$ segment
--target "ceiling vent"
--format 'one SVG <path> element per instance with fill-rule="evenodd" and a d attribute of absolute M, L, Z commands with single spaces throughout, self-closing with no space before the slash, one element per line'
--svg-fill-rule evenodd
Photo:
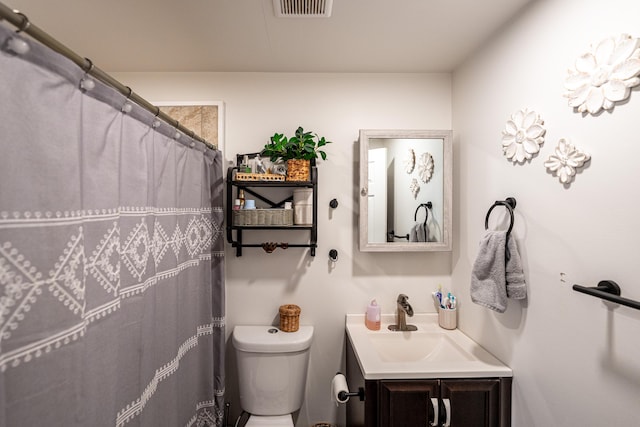
<path fill-rule="evenodd" d="M 294 17 L 298 18 L 313 17 L 330 17 L 331 15 L 333 0 L 273 0 L 274 8 L 276 17 Z"/>

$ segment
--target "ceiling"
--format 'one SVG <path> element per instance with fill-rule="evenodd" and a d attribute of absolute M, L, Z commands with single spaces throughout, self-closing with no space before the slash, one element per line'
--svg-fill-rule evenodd
<path fill-rule="evenodd" d="M 82 56 L 90 58 L 98 67 L 109 72 L 130 71 L 301 72 L 450 72 L 532 0 L 334 0 L 331 18 L 276 18 L 271 0 L 0 0 L 28 16 L 31 22 Z"/>

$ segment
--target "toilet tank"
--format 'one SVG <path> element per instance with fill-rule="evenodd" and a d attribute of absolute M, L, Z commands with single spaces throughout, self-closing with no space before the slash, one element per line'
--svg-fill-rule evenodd
<path fill-rule="evenodd" d="M 233 331 L 232 343 L 236 350 L 241 408 L 253 415 L 286 415 L 298 410 L 302 405 L 304 395 L 310 349 L 313 333 L 313 326 L 300 326 L 297 332 L 284 332 L 272 326 L 236 326 Z"/>

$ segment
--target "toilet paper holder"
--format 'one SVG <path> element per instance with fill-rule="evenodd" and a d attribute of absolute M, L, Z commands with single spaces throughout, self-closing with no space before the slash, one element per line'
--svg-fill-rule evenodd
<path fill-rule="evenodd" d="M 357 392 L 349 392 L 341 391 L 337 394 L 340 400 L 344 400 L 349 397 L 353 397 L 358 396 L 358 397 L 360 401 L 364 401 L 365 399 L 365 392 L 363 387 L 359 387 Z"/>
<path fill-rule="evenodd" d="M 337 394 L 338 401 L 345 404 L 349 397 L 353 397 L 357 396 L 361 402 L 365 400 L 365 391 L 363 387 L 359 387 L 357 392 L 348 391 L 348 387 L 346 383 L 346 379 L 341 372 L 337 372 L 335 377 L 342 377 L 342 381 L 344 381 L 343 386 L 347 390 L 340 390 Z"/>

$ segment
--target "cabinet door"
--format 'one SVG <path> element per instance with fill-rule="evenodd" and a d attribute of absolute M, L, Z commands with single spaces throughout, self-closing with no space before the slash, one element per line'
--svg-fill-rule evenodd
<path fill-rule="evenodd" d="M 379 427 L 422 426 L 429 426 L 434 416 L 431 402 L 431 398 L 437 398 L 439 381 L 435 380 L 415 381 L 381 381 L 379 396 Z"/>
<path fill-rule="evenodd" d="M 449 399 L 450 405 L 450 427 L 500 427 L 500 422 L 499 418 L 500 412 L 499 408 L 500 402 L 500 382 L 498 379 L 458 380 L 441 380 L 441 400 Z"/>

